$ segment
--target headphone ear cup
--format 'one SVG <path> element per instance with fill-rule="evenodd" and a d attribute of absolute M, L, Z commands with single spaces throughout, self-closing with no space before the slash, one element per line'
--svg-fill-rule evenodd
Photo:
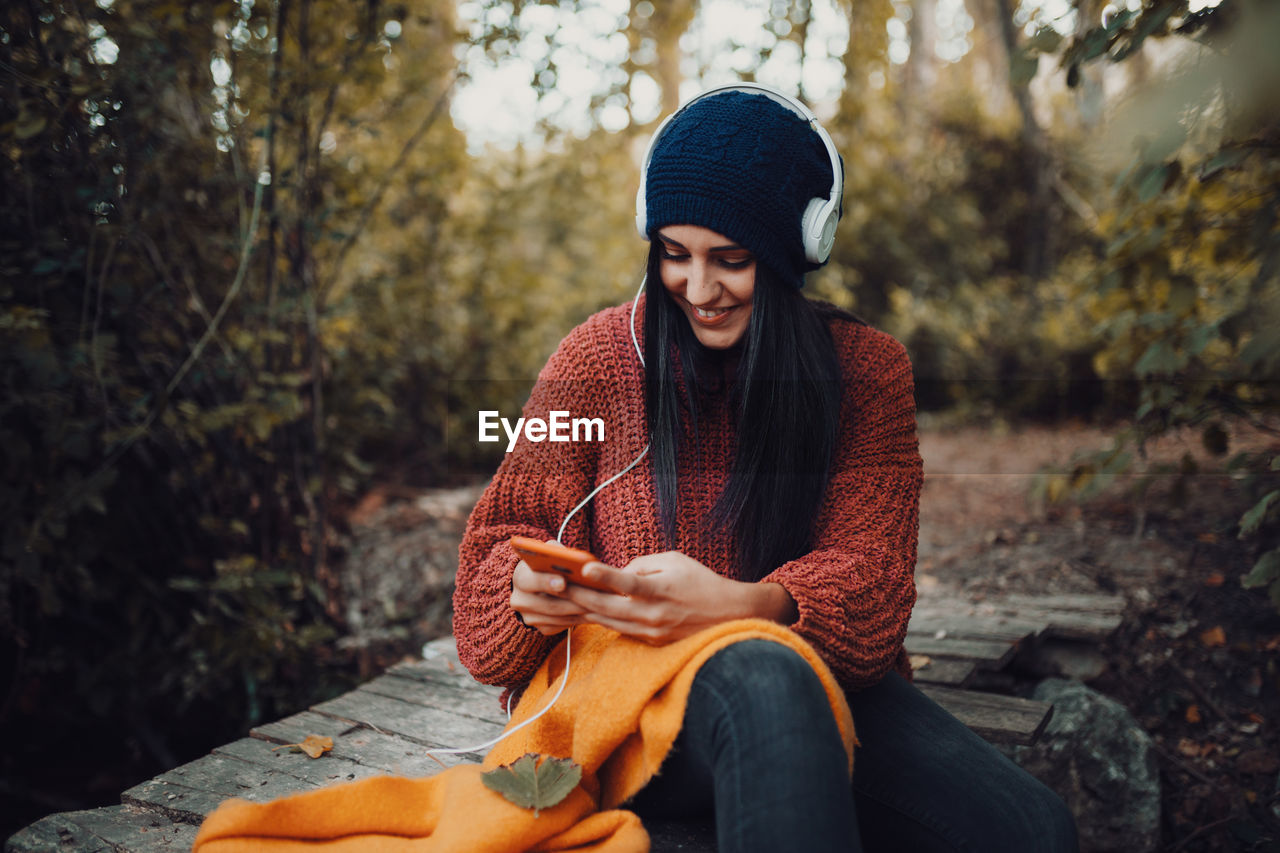
<path fill-rule="evenodd" d="M 814 264 L 824 264 L 830 256 L 834 243 L 839 216 L 838 204 L 833 200 L 816 197 L 811 199 L 802 218 L 802 234 L 806 260 Z"/>

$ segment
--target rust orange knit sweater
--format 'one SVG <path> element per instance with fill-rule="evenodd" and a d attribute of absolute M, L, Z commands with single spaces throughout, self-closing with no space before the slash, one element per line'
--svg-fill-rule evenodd
<path fill-rule="evenodd" d="M 851 691 L 875 683 L 891 669 L 911 675 L 902 643 L 915 597 L 914 579 L 922 466 L 918 451 L 911 370 L 904 348 L 890 336 L 849 319 L 828 320 L 845 384 L 838 443 L 828 488 L 814 523 L 811 552 L 779 567 L 761 581 L 780 583 L 795 600 L 800 618 L 790 627 L 815 647 L 843 686 Z M 552 540 L 566 514 L 596 486 L 627 466 L 647 444 L 643 372 L 629 332 L 630 303 L 597 313 L 567 336 L 541 372 L 522 415 L 547 419 L 551 410 L 568 411 L 571 418 L 601 418 L 606 426 L 604 442 L 530 442 L 524 436 L 507 456 L 471 514 L 461 547 L 454 602 L 454 630 L 460 659 L 478 681 L 514 687 L 527 682 L 556 642 L 521 624 L 508 603 L 516 558 L 507 540 L 515 535 Z M 677 549 L 723 575 L 733 576 L 730 543 L 700 528 L 726 482 L 736 446 L 733 409 L 726 394 L 707 394 L 700 412 L 696 453 L 685 443 L 678 459 L 679 510 Z M 623 567 L 636 557 L 667 549 L 659 527 L 651 462 L 647 457 L 574 516 L 564 534 L 563 544 L 588 550 L 610 566 Z"/>

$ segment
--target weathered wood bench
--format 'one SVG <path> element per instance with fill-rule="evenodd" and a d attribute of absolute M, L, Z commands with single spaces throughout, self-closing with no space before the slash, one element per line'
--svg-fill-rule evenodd
<path fill-rule="evenodd" d="M 212 753 L 124 791 L 121 805 L 52 815 L 15 834 L 5 845 L 6 853 L 113 850 L 140 853 L 189 849 L 202 818 L 230 796 L 260 801 L 381 773 L 424 777 L 458 762 L 481 760 L 481 755 L 428 757 L 426 749 L 481 742 L 500 733 L 506 719 L 498 704 L 499 689 L 477 684 L 458 663 L 451 637 L 428 643 L 421 661 L 402 663 L 357 689 L 286 718 L 253 729 L 249 736 L 214 749 Z M 976 604 L 921 598 L 910 623 L 907 643 L 920 687 L 974 730 L 993 742 L 1028 744 L 1038 739 L 1053 710 L 1045 703 L 970 689 L 983 672 L 997 671 L 1049 639 L 1098 642 L 1118 626 L 1123 603 L 1119 598 L 1092 596 L 1042 598 L 1014 597 Z M 672 822 L 649 826 L 654 850 L 714 851 L 714 834 L 709 824 Z M 300 743 L 308 734 L 332 737 L 333 750 L 317 760 L 275 746 Z"/>

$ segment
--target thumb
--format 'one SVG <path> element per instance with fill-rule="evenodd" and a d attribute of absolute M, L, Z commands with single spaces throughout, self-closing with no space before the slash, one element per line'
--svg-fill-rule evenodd
<path fill-rule="evenodd" d="M 604 585 L 611 591 L 617 594 L 630 597 L 638 594 L 642 594 L 646 587 L 645 579 L 634 574 L 619 570 L 599 562 L 587 563 L 582 572 L 586 578 Z"/>

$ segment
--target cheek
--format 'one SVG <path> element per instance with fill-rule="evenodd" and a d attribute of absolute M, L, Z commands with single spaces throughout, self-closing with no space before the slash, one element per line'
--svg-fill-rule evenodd
<path fill-rule="evenodd" d="M 736 280 L 730 289 L 735 299 L 741 304 L 748 305 L 753 301 L 755 277 L 754 270 L 746 272 L 742 277 Z"/>
<path fill-rule="evenodd" d="M 683 290 L 683 279 L 678 274 L 678 270 L 669 264 L 664 263 L 659 266 L 659 274 L 661 283 L 666 290 L 672 293 L 677 293 Z"/>

